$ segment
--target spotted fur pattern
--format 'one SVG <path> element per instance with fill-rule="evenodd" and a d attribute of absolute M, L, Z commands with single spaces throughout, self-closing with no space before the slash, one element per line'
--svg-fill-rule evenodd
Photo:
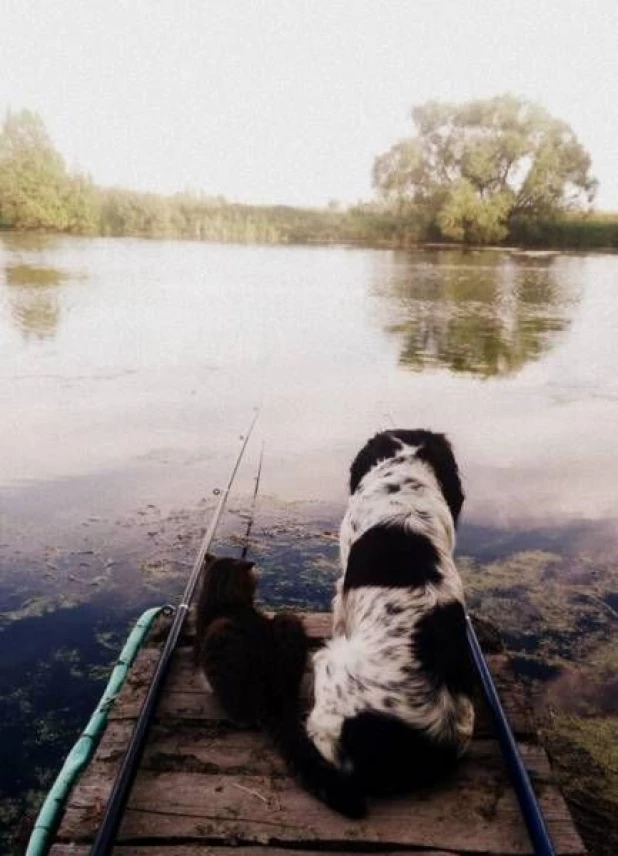
<path fill-rule="evenodd" d="M 351 494 L 340 532 L 342 572 L 333 603 L 333 638 L 314 657 L 315 678 L 314 705 L 307 722 L 308 733 L 324 757 L 357 775 L 368 791 L 400 790 L 441 776 L 464 751 L 472 735 L 475 714 L 471 700 L 473 677 L 465 636 L 464 591 L 453 558 L 456 525 L 463 500 L 457 465 L 446 437 L 427 431 L 394 430 L 375 435 L 359 453 L 351 466 Z"/>

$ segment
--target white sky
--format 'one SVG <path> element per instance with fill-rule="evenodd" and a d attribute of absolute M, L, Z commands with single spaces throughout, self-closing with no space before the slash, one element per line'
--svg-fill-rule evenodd
<path fill-rule="evenodd" d="M 330 199 L 350 202 L 371 197 L 370 170 L 375 156 L 412 131 L 409 108 L 428 99 L 463 100 L 510 92 L 542 102 L 554 115 L 569 122 L 593 158 L 593 170 L 601 185 L 596 207 L 618 210 L 618 2 L 614 0 L 319 0 L 126 0 L 2 0 L 0 19 L 0 110 L 27 108 L 40 112 L 54 141 L 70 165 L 89 171 L 97 182 L 167 192 L 190 188 L 240 201 L 322 205 Z"/>

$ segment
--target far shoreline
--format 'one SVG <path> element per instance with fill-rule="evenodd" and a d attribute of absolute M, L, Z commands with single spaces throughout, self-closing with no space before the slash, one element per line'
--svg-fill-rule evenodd
<path fill-rule="evenodd" d="M 180 235 L 171 235 L 78 233 L 40 229 L 23 230 L 0 227 L 0 238 L 5 236 L 20 237 L 69 238 L 91 240 L 101 239 L 112 240 L 141 240 L 149 242 L 184 242 L 192 244 L 258 247 L 336 247 L 356 249 L 399 251 L 436 251 L 485 252 L 506 252 L 534 257 L 548 257 L 565 254 L 578 255 L 588 255 L 592 254 L 611 255 L 618 253 L 618 245 L 582 246 L 573 244 L 561 246 L 516 243 L 494 244 L 479 244 L 435 241 L 423 241 L 373 240 L 362 238 L 315 238 L 267 240 L 253 240 L 214 238 L 203 238 Z"/>

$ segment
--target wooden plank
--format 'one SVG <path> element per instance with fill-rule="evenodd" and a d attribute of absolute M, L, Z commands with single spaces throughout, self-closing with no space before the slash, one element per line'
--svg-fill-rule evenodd
<path fill-rule="evenodd" d="M 178 648 L 173 657 L 163 696 L 157 708 L 156 716 L 158 720 L 172 719 L 176 720 L 219 721 L 227 719 L 216 698 L 206 687 L 203 676 L 194 668 L 191 648 Z M 517 681 L 507 654 L 489 655 L 487 659 L 505 710 L 515 734 L 520 737 L 536 735 L 536 727 L 523 685 Z M 131 719 L 136 717 L 140 710 L 144 693 L 154 671 L 159 654 L 158 649 L 146 648 L 139 653 L 126 684 L 110 711 L 110 719 Z M 476 735 L 483 737 L 493 733 L 489 712 L 482 700 L 480 690 L 476 701 L 477 713 Z M 308 700 L 311 694 L 311 677 L 306 677 L 303 686 L 303 697 Z"/>
<path fill-rule="evenodd" d="M 359 844 L 390 848 L 428 848 L 465 853 L 518 856 L 532 852 L 516 800 L 502 770 L 463 764 L 459 772 L 448 784 L 435 793 L 372 802 L 369 818 L 362 821 L 346 821 L 281 777 L 140 772 L 118 838 L 118 843 L 161 843 L 167 839 L 217 844 L 235 842 L 239 844 L 305 846 L 326 844 L 341 849 Z M 110 782 L 81 783 L 71 795 L 58 838 L 64 841 L 89 841 L 95 834 L 110 787 Z M 559 855 L 580 856 L 585 852 L 571 822 L 564 800 L 554 786 L 538 784 L 538 798 Z"/>
<path fill-rule="evenodd" d="M 279 782 L 278 790 L 294 790 L 292 783 L 283 776 L 284 768 L 264 737 L 260 733 L 213 727 L 208 734 L 195 725 L 171 726 L 156 725 L 144 756 L 139 776 L 155 775 L 157 781 L 166 780 L 170 774 L 201 773 L 220 783 L 234 779 L 240 783 L 239 790 L 244 793 L 242 782 L 250 776 L 271 782 Z M 495 793 L 502 793 L 506 787 L 504 768 L 497 742 L 477 740 L 473 743 L 454 780 L 447 788 L 458 788 L 460 796 L 485 791 L 484 800 L 491 804 Z M 87 806 L 92 792 L 108 793 L 133 724 L 123 721 L 111 723 L 100 745 L 96 758 L 84 775 L 73 796 L 76 803 Z M 546 753 L 537 745 L 521 744 L 520 749 L 537 787 L 544 789 L 552 777 Z M 441 812 L 442 790 L 436 790 L 432 797 L 436 816 Z M 74 834 L 83 840 L 85 829 L 69 831 L 66 835 Z M 86 821 L 92 821 L 91 811 L 86 813 Z M 100 802 L 95 810 L 103 812 Z M 64 824 L 60 835 L 65 836 Z"/>
<path fill-rule="evenodd" d="M 185 726 L 178 735 L 173 727 L 154 726 L 140 768 L 140 772 L 186 772 L 210 775 L 231 775 L 286 776 L 285 766 L 264 735 L 253 731 L 240 732 L 231 730 L 203 735 L 200 730 Z M 113 780 L 123 757 L 127 738 L 131 732 L 130 724 L 124 721 L 112 724 L 103 739 L 94 759 L 82 776 L 78 786 Z M 487 773 L 504 778 L 506 774 L 499 744 L 493 740 L 476 740 L 471 744 L 454 777 L 478 787 L 487 782 Z M 535 781 L 544 784 L 552 782 L 551 767 L 546 752 L 537 744 L 518 743 L 519 748 L 527 768 Z"/>
<path fill-rule="evenodd" d="M 332 626 L 332 616 L 329 612 L 311 613 L 298 613 L 297 614 L 301 617 L 306 631 L 311 643 L 315 647 L 323 643 L 325 639 L 330 637 Z M 173 619 L 169 616 L 161 615 L 156 621 L 145 642 L 145 647 L 156 647 L 160 648 L 167 635 Z M 179 644 L 183 646 L 192 646 L 195 638 L 195 610 L 193 606 L 189 612 L 181 633 Z M 274 616 L 274 612 L 266 611 L 265 615 Z"/>
<path fill-rule="evenodd" d="M 241 730 L 219 723 L 204 726 L 184 723 L 154 725 L 139 769 L 160 772 L 194 772 L 212 775 L 221 774 L 283 776 L 286 772 L 285 765 L 265 735 L 257 731 Z M 112 778 L 120 764 L 133 729 L 133 723 L 124 719 L 109 723 L 93 760 L 81 781 Z M 463 763 L 483 769 L 494 769 L 503 765 L 502 756 L 497 741 L 476 739 L 470 746 Z M 538 780 L 551 781 L 551 770 L 547 754 L 538 744 L 520 743 L 520 750 L 528 767 Z"/>
<path fill-rule="evenodd" d="M 397 799 L 372 802 L 368 819 L 359 823 L 345 820 L 302 791 L 286 776 L 284 766 L 262 733 L 241 729 L 229 723 L 193 665 L 190 647 L 177 649 L 114 854 L 125 856 L 194 856 L 231 856 L 228 844 L 234 847 L 234 856 L 314 856 L 327 850 L 336 850 L 339 856 L 353 851 L 392 852 L 417 856 L 521 856 L 532 852 L 516 800 L 507 778 L 499 747 L 494 740 L 482 739 L 492 732 L 484 706 L 480 708 L 475 739 L 454 777 L 435 791 Z M 110 721 L 93 761 L 72 794 L 51 856 L 85 856 L 97 829 L 159 652 L 153 646 L 140 652 L 127 683 L 111 711 Z M 507 656 L 494 653 L 488 661 L 538 795 L 559 855 L 586 856 L 562 797 L 554 785 L 547 755 L 538 744 L 526 693 L 517 682 Z M 305 623 L 316 642 L 331 629 L 329 614 L 311 614 Z M 492 627 L 483 637 L 486 650 L 496 648 Z M 311 696 L 311 674 L 305 676 L 304 698 Z"/>
<path fill-rule="evenodd" d="M 325 850 L 307 850 L 297 851 L 289 849 L 256 846 L 250 847 L 199 845 L 157 845 L 147 844 L 143 846 L 137 845 L 121 845 L 113 848 L 112 853 L 118 856 L 183 856 L 292 856 L 295 852 L 302 856 L 323 856 Z M 90 845 L 56 844 L 50 849 L 50 856 L 90 856 Z M 415 850 L 414 851 L 398 850 L 396 856 L 460 856 L 456 853 L 451 851 L 424 850 Z M 371 850 L 372 856 L 393 856 L 393 851 Z M 358 856 L 358 851 L 337 851 L 337 856 Z"/>
<path fill-rule="evenodd" d="M 315 612 L 311 613 L 298 613 L 302 618 L 305 629 L 312 643 L 318 645 L 331 636 L 332 624 L 332 616 L 330 612 Z M 501 641 L 499 632 L 493 624 L 477 616 L 472 616 L 473 623 L 482 648 L 485 653 L 501 653 L 504 649 Z M 146 645 L 150 646 L 159 647 L 166 636 L 171 625 L 172 619 L 166 616 L 160 616 L 156 623 L 147 640 Z M 180 645 L 192 645 L 195 637 L 195 610 L 191 607 L 181 635 Z M 268 612 L 266 614 L 272 616 L 275 612 Z"/>
<path fill-rule="evenodd" d="M 254 730 L 239 730 L 227 723 L 201 723 L 156 724 L 152 727 L 139 770 L 163 771 L 235 774 L 251 774 L 281 776 L 286 774 L 285 764 L 274 750 L 265 734 Z M 112 778 L 119 767 L 133 730 L 133 721 L 119 720 L 109 724 L 92 761 L 82 780 L 97 778 Z"/>

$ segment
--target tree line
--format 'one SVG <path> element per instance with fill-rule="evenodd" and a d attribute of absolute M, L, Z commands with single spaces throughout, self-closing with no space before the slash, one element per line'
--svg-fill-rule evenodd
<path fill-rule="evenodd" d="M 165 238 L 251 243 L 355 242 L 376 245 L 406 246 L 424 242 L 450 242 L 466 244 L 513 243 L 532 246 L 583 247 L 618 246 L 618 216 L 594 214 L 590 209 L 598 185 L 590 173 L 590 158 L 570 127 L 537 105 L 509 95 L 457 105 L 431 101 L 412 110 L 415 133 L 376 158 L 372 172 L 377 199 L 345 208 L 333 203 L 324 209 L 234 204 L 202 193 L 155 194 L 126 189 L 98 187 L 87 174 L 69 170 L 50 138 L 39 115 L 27 110 L 7 113 L 0 134 L 0 228 L 90 235 Z"/>

